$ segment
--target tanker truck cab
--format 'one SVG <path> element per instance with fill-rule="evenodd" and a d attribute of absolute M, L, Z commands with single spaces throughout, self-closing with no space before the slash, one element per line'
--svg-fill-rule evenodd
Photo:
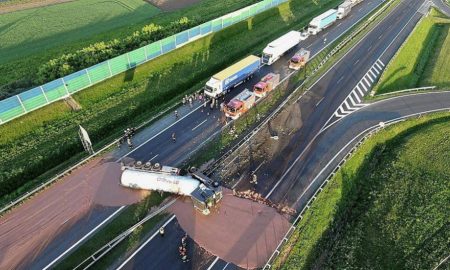
<path fill-rule="evenodd" d="M 198 188 L 194 190 L 191 194 L 191 198 L 193 202 L 194 208 L 199 211 L 203 214 L 205 215 L 209 215 L 212 208 L 215 207 L 222 198 L 222 193 L 220 187 L 216 187 L 215 189 L 208 188 L 204 183 L 200 184 Z"/>

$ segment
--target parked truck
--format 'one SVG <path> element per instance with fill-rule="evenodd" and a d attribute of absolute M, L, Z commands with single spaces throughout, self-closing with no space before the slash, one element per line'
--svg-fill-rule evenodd
<path fill-rule="evenodd" d="M 261 60 L 260 58 L 256 56 L 251 55 L 245 58 L 213 76 L 206 84 L 204 88 L 204 93 L 208 96 L 215 99 L 222 96 L 228 92 L 233 88 L 238 85 L 252 77 L 255 72 L 259 69 Z"/>
<path fill-rule="evenodd" d="M 347 1 L 351 2 L 352 6 L 352 7 L 358 4 L 359 3 L 360 3 L 364 0 L 347 0 Z"/>
<path fill-rule="evenodd" d="M 184 196 L 189 196 L 193 202 L 194 208 L 198 210 L 206 216 L 210 213 L 212 208 L 216 206 L 223 197 L 222 190 L 218 183 L 199 172 L 192 172 L 188 175 L 183 176 L 179 175 L 179 169 L 171 167 L 170 167 L 157 164 L 146 167 L 122 166 L 121 185 L 129 188 L 138 189 L 167 192 Z"/>
<path fill-rule="evenodd" d="M 310 55 L 310 51 L 307 50 L 303 48 L 296 52 L 295 55 L 290 59 L 289 64 L 289 68 L 295 70 L 299 70 L 299 69 L 304 67 L 309 60 Z"/>
<path fill-rule="evenodd" d="M 314 18 L 313 19 L 310 23 L 308 29 L 308 33 L 314 35 L 326 28 L 335 22 L 337 18 L 337 10 L 333 9 L 330 9 L 324 13 Z"/>
<path fill-rule="evenodd" d="M 289 50 L 297 45 L 301 40 L 301 33 L 297 31 L 290 31 L 284 35 L 268 44 L 263 51 L 262 61 L 264 64 L 271 65 L 277 60 L 285 53 Z"/>
<path fill-rule="evenodd" d="M 338 19 L 342 19 L 349 14 L 353 5 L 353 3 L 349 0 L 346 1 L 340 5 L 339 6 L 337 10 L 337 17 Z"/>
<path fill-rule="evenodd" d="M 243 89 L 245 90 L 243 91 L 232 99 L 224 106 L 224 110 L 226 117 L 229 117 L 235 120 L 237 119 L 248 110 L 255 104 L 256 100 L 255 94 L 247 89 Z"/>
<path fill-rule="evenodd" d="M 261 98 L 267 95 L 267 93 L 273 90 L 275 86 L 279 83 L 280 79 L 280 74 L 270 73 L 269 73 L 261 79 L 261 81 L 256 84 L 253 89 L 254 95 L 260 98 Z"/>

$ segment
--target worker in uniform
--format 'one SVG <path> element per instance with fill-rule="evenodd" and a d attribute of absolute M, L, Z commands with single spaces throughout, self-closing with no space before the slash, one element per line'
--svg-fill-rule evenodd
<path fill-rule="evenodd" d="M 176 142 L 176 134 L 174 133 L 172 133 L 172 141 L 175 142 Z"/>
<path fill-rule="evenodd" d="M 174 113 L 175 113 L 175 118 L 178 119 L 178 115 L 179 117 L 178 112 L 176 109 Z"/>
<path fill-rule="evenodd" d="M 161 237 L 164 237 L 165 231 L 164 232 L 164 227 L 162 227 L 159 229 L 159 233 Z"/>
<path fill-rule="evenodd" d="M 133 144 L 130 137 L 127 137 L 127 142 L 128 146 L 130 149 L 133 148 Z"/>

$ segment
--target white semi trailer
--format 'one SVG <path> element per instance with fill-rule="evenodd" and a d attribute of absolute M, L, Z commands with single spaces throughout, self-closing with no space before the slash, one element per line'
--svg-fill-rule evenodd
<path fill-rule="evenodd" d="M 176 168 L 165 166 L 161 167 L 157 164 L 156 166 L 150 164 L 149 166 L 136 167 L 124 166 L 122 167 L 121 185 L 129 188 L 168 192 L 169 193 L 185 196 L 189 196 L 192 200 L 195 209 L 199 210 L 203 214 L 208 215 L 213 207 L 222 199 L 222 190 L 218 183 L 213 181 L 206 176 L 200 173 L 194 172 L 189 175 L 183 176 L 179 175 L 179 170 Z"/>
<path fill-rule="evenodd" d="M 275 40 L 269 43 L 263 51 L 262 60 L 263 63 L 269 65 L 273 64 L 276 61 L 285 53 L 289 50 L 297 45 L 301 40 L 301 33 L 297 31 L 291 31 L 286 34 Z"/>

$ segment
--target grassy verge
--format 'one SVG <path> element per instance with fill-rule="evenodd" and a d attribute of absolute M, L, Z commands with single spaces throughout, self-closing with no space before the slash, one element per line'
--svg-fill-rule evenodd
<path fill-rule="evenodd" d="M 1 126 L 0 149 L 2 155 L 0 159 L 0 167 L 5 169 L 0 172 L 0 192 L 2 199 L 27 183 L 32 183 L 27 188 L 37 183 L 36 178 L 57 166 L 63 161 L 73 164 L 83 149 L 78 141 L 77 126 L 81 124 L 87 129 L 96 148 L 104 145 L 118 135 L 127 126 L 137 125 L 163 109 L 170 102 L 175 102 L 181 96 L 197 89 L 213 74 L 246 55 L 251 51 L 258 52 L 271 40 L 288 30 L 302 27 L 314 16 L 324 10 L 336 5 L 340 0 L 331 0 L 321 1 L 318 5 L 309 0 L 294 0 L 210 36 L 200 39 L 177 50 L 86 90 L 76 94 L 74 98 L 80 103 L 83 109 L 76 112 L 69 111 L 62 102 L 55 103 Z"/>
<path fill-rule="evenodd" d="M 450 37 L 449 33 L 450 27 L 450 20 L 444 19 L 442 14 L 433 8 L 429 15 L 421 20 L 405 43 L 396 55 L 391 61 L 377 84 L 374 88 L 375 94 L 381 94 L 406 89 L 424 86 L 436 85 L 440 88 L 450 87 L 450 71 L 447 64 L 449 59 L 448 55 L 450 48 Z"/>
<path fill-rule="evenodd" d="M 345 268 L 366 269 L 431 269 L 443 258 L 447 256 L 450 219 L 447 214 L 450 210 L 448 206 L 449 195 L 447 187 L 450 179 L 449 170 L 450 158 L 448 154 L 450 147 L 448 139 L 450 115 L 446 113 L 439 113 L 409 120 L 389 127 L 365 141 L 362 145 L 337 173 L 306 212 L 289 242 L 275 263 L 273 269 L 341 269 Z"/>
<path fill-rule="evenodd" d="M 158 193 L 155 192 L 139 203 L 128 207 L 124 210 L 115 218 L 113 222 L 108 223 L 105 227 L 98 231 L 95 235 L 80 246 L 71 254 L 57 265 L 56 265 L 55 269 L 72 269 L 80 264 L 85 259 L 92 255 L 96 251 L 121 233 L 141 220 L 147 215 L 149 214 L 151 208 L 160 204 L 166 196 L 161 197 Z M 119 244 L 106 256 L 98 261 L 95 265 L 95 269 L 105 269 L 121 255 L 133 248 L 152 231 L 154 227 L 164 219 L 165 214 L 159 214 L 148 221 L 138 228 L 129 236 Z"/>
<path fill-rule="evenodd" d="M 20 91 L 31 87 L 36 77 L 38 68 L 52 59 L 61 55 L 74 52 L 97 42 L 107 41 L 116 39 L 120 40 L 130 36 L 134 32 L 140 30 L 144 26 L 152 23 L 163 26 L 167 26 L 172 22 L 176 21 L 183 17 L 187 17 L 194 21 L 206 21 L 223 15 L 258 1 L 256 0 L 203 0 L 196 4 L 177 11 L 161 13 L 155 16 L 158 10 L 143 1 L 131 0 L 123 0 L 116 2 L 94 1 L 95 5 L 89 0 L 80 0 L 53 6 L 43 7 L 0 15 L 0 25 L 6 28 L 4 32 L 0 26 L 0 81 L 0 86 L 8 84 L 3 91 Z M 81 20 L 77 10 L 86 10 Z M 115 13 L 105 12 L 114 9 Z M 14 26 L 14 31 L 5 31 L 13 28 Z"/>

